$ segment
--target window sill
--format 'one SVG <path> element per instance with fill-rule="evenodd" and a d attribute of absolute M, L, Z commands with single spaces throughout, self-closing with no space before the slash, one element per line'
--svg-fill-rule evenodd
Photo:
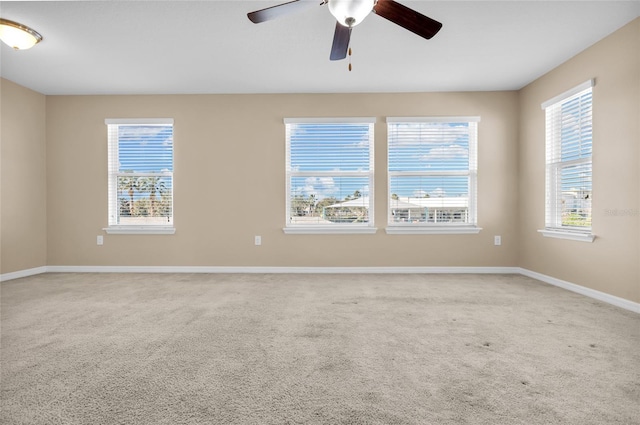
<path fill-rule="evenodd" d="M 374 227 L 356 226 L 300 226 L 288 227 L 283 228 L 284 234 L 375 234 L 378 229 Z"/>
<path fill-rule="evenodd" d="M 112 226 L 102 229 L 108 234 L 175 234 L 175 228 L 171 226 Z"/>
<path fill-rule="evenodd" d="M 571 231 L 552 229 L 545 229 L 541 230 L 538 230 L 543 236 L 548 237 L 564 239 L 586 242 L 592 243 L 595 239 L 595 235 L 588 233 Z"/>
<path fill-rule="evenodd" d="M 437 225 L 429 226 L 413 226 L 409 225 L 403 226 L 396 226 L 390 225 L 385 229 L 387 234 L 477 234 L 483 229 L 475 226 L 455 226 L 447 225 L 435 226 Z"/>

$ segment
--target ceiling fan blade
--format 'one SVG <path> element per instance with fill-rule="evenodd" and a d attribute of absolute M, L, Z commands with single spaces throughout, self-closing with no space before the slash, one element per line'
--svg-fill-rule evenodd
<path fill-rule="evenodd" d="M 336 24 L 333 41 L 330 57 L 330 60 L 340 60 L 346 58 L 350 39 L 352 27 L 346 27 L 337 22 Z"/>
<path fill-rule="evenodd" d="M 424 38 L 429 39 L 433 37 L 441 28 L 443 24 L 392 0 L 378 0 L 373 9 L 376 14 Z"/>
<path fill-rule="evenodd" d="M 248 13 L 247 16 L 255 24 L 278 18 L 303 9 L 311 5 L 316 5 L 317 1 L 303 0 L 294 0 L 289 2 L 263 9 Z"/>

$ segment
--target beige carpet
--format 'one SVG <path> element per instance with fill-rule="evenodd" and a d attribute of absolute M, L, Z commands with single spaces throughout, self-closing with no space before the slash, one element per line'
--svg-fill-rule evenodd
<path fill-rule="evenodd" d="M 522 276 L 506 275 L 347 275 L 47 274 L 1 283 L 1 424 L 261 424 L 552 424 L 640 424 L 640 316 Z"/>

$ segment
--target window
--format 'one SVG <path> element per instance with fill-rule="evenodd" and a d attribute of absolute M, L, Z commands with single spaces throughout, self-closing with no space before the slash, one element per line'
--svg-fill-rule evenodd
<path fill-rule="evenodd" d="M 593 240 L 591 233 L 592 177 L 592 91 L 593 81 L 591 80 L 542 104 L 546 118 L 546 200 L 545 229 L 541 232 L 546 236 L 552 236 L 589 241 Z"/>
<path fill-rule="evenodd" d="M 388 135 L 388 233 L 476 233 L 481 230 L 477 225 L 476 202 L 477 180 L 477 123 L 480 117 L 439 117 L 395 118 L 391 117 L 387 119 Z"/>
<path fill-rule="evenodd" d="M 286 135 L 286 226 L 285 233 L 374 233 L 373 221 L 373 129 L 375 118 L 340 118 L 320 119 L 297 118 L 285 119 Z"/>
<path fill-rule="evenodd" d="M 105 230 L 109 233 L 174 233 L 173 222 L 173 119 L 107 119 L 108 133 L 108 205 L 109 227 Z"/>

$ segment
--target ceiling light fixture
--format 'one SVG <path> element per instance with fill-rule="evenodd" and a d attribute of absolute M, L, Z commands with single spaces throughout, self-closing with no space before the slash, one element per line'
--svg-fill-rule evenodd
<path fill-rule="evenodd" d="M 360 23 L 373 9 L 376 0 L 328 0 L 328 7 L 331 13 L 341 25 L 350 28 Z"/>
<path fill-rule="evenodd" d="M 40 42 L 43 38 L 38 32 L 24 25 L 8 20 L 0 18 L 0 39 L 6 44 L 16 50 L 23 50 L 28 49 Z"/>

